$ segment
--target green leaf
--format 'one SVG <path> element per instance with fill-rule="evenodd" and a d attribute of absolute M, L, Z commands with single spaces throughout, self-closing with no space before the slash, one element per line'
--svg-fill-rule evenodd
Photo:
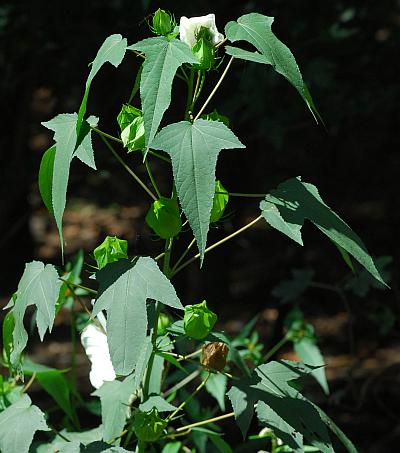
<path fill-rule="evenodd" d="M 229 200 L 229 194 L 223 186 L 221 182 L 218 179 L 215 183 L 215 195 L 214 195 L 210 218 L 210 223 L 218 222 L 223 215 L 227 204 Z"/>
<path fill-rule="evenodd" d="M 3 319 L 2 330 L 3 348 L 6 361 L 8 363 L 10 362 L 10 358 L 13 348 L 13 332 L 15 324 L 14 317 L 12 310 L 10 310 Z"/>
<path fill-rule="evenodd" d="M 26 308 L 30 305 L 36 305 L 37 311 L 36 322 L 41 340 L 42 340 L 47 329 L 51 332 L 55 315 L 55 307 L 59 294 L 61 284 L 55 267 L 49 264 L 45 266 L 42 262 L 34 261 L 26 264 L 24 273 L 18 285 L 17 296 L 13 310 L 15 325 L 13 332 L 13 340 L 14 348 L 11 354 L 11 362 L 14 364 L 18 363 L 19 357 L 27 343 L 28 336 L 23 324 L 23 320 Z"/>
<path fill-rule="evenodd" d="M 198 119 L 193 123 L 186 121 L 172 124 L 161 130 L 152 143 L 152 148 L 165 151 L 171 156 L 173 169 L 173 173 L 180 203 L 192 229 L 196 239 L 202 262 L 204 257 L 204 253 L 215 191 L 215 170 L 219 152 L 223 149 L 245 148 L 244 146 L 232 132 L 221 122 Z"/>
<path fill-rule="evenodd" d="M 43 192 L 45 195 L 44 199 L 46 206 L 51 203 L 52 209 L 51 211 L 56 221 L 60 237 L 62 252 L 64 246 L 63 242 L 62 225 L 62 220 L 65 207 L 71 160 L 75 155 L 92 167 L 90 157 L 91 141 L 90 135 L 91 131 L 89 122 L 83 121 L 82 134 L 79 138 L 79 143 L 77 143 L 77 135 L 76 130 L 78 117 L 76 113 L 71 114 L 60 114 L 49 121 L 41 124 L 54 132 L 54 139 L 56 143 L 54 151 L 49 151 L 42 174 L 42 180 Z M 53 170 L 51 170 L 52 154 L 54 152 Z M 52 183 L 48 182 L 52 171 Z M 92 116 L 89 120 L 94 124 L 94 120 Z M 50 187 L 51 189 L 51 198 L 50 195 Z"/>
<path fill-rule="evenodd" d="M 327 236 L 351 255 L 372 275 L 381 283 L 385 284 L 365 246 L 361 240 L 341 218 L 330 209 L 323 201 L 314 185 L 302 182 L 300 177 L 290 179 L 279 185 L 277 189 L 270 192 L 260 204 L 260 208 L 265 219 L 272 227 L 285 234 L 302 246 L 301 229 L 306 219 L 310 221 Z"/>
<path fill-rule="evenodd" d="M 174 406 L 165 400 L 165 399 L 158 395 L 150 395 L 148 399 L 144 402 L 139 405 L 139 409 L 143 412 L 147 412 L 151 411 L 154 407 L 159 411 L 157 412 L 166 412 L 173 411 L 177 408 Z"/>
<path fill-rule="evenodd" d="M 179 453 L 182 445 L 181 442 L 175 441 L 174 442 L 170 442 L 164 446 L 161 453 Z"/>
<path fill-rule="evenodd" d="M 43 414 L 37 406 L 31 404 L 31 400 L 28 395 L 24 394 L 19 400 L 0 413 L 0 451 L 5 453 L 8 452 L 28 453 L 34 435 L 36 431 L 49 431 Z"/>
<path fill-rule="evenodd" d="M 157 355 L 163 358 L 185 373 L 186 374 L 188 374 L 188 372 L 180 363 L 175 357 L 167 353 L 157 351 Z"/>
<path fill-rule="evenodd" d="M 43 154 L 40 166 L 39 173 L 38 181 L 39 189 L 42 199 L 47 209 L 52 216 L 54 216 L 52 201 L 52 193 L 53 173 L 54 163 L 56 151 L 56 146 L 54 145 L 50 148 Z"/>
<path fill-rule="evenodd" d="M 67 415 L 72 423 L 75 424 L 77 420 L 77 416 L 74 407 L 71 403 L 71 396 L 70 385 L 68 381 L 59 370 L 52 370 L 50 371 L 37 373 L 36 378 L 39 383 L 48 394 L 52 396 L 52 397 L 60 407 Z"/>
<path fill-rule="evenodd" d="M 78 432 L 70 432 L 65 429 L 61 430 L 60 434 L 66 437 L 69 441 L 64 440 L 59 436 L 55 436 L 54 440 L 50 443 L 45 445 L 40 445 L 37 450 L 37 453 L 51 453 L 55 452 L 72 453 L 80 453 L 85 450 L 81 449 L 81 444 L 85 446 L 102 439 L 103 427 L 99 425 L 99 427 L 86 431 Z"/>
<path fill-rule="evenodd" d="M 325 362 L 320 350 L 317 344 L 316 339 L 305 336 L 299 340 L 294 342 L 294 350 L 304 364 L 319 367 L 311 373 L 315 378 L 321 386 L 327 396 L 329 393 L 329 389 L 326 377 L 325 368 Z"/>
<path fill-rule="evenodd" d="M 271 28 L 274 18 L 257 13 L 252 13 L 241 16 L 236 22 L 232 21 L 227 24 L 225 28 L 225 32 L 228 39 L 232 42 L 241 41 L 245 41 L 255 46 L 258 52 L 249 52 L 235 47 L 227 46 L 226 51 L 229 54 L 239 58 L 265 64 L 271 65 L 275 71 L 284 76 L 297 90 L 309 108 L 315 119 L 320 118 L 308 89 L 303 80 L 301 73 L 294 57 L 289 48 L 278 39 L 273 33 Z"/>
<path fill-rule="evenodd" d="M 94 60 L 88 77 L 86 83 L 85 91 L 79 110 L 79 112 L 76 123 L 76 130 L 78 135 L 80 135 L 80 131 L 86 111 L 87 103 L 91 84 L 93 79 L 102 66 L 107 62 L 111 63 L 114 67 L 118 67 L 124 58 L 127 46 L 127 40 L 119 34 L 113 34 L 106 38 L 99 50 Z"/>
<path fill-rule="evenodd" d="M 120 436 L 121 433 L 124 427 L 127 416 L 130 396 L 136 392 L 138 388 L 135 384 L 133 375 L 126 378 L 123 382 L 117 380 L 105 382 L 99 389 L 92 393 L 92 395 L 100 397 L 102 410 L 103 438 L 104 441 L 109 442 Z"/>
<path fill-rule="evenodd" d="M 76 150 L 73 157 L 77 157 L 82 162 L 91 168 L 95 170 L 97 169 L 95 164 L 94 153 L 92 143 L 92 136 L 90 128 L 95 128 L 98 124 L 98 117 L 91 116 L 87 119 L 87 123 L 85 122 L 83 123 L 86 128 L 84 133 L 81 132 L 82 140 Z"/>
<path fill-rule="evenodd" d="M 218 373 L 212 373 L 206 383 L 206 388 L 207 392 L 213 396 L 217 401 L 221 411 L 225 412 L 225 397 L 227 386 L 227 378 L 224 374 Z"/>
<path fill-rule="evenodd" d="M 232 404 L 236 420 L 245 437 L 254 411 L 254 404 L 262 401 L 266 406 L 261 405 L 259 415 L 262 421 L 269 420 L 263 409 L 270 408 L 278 415 L 279 419 L 275 417 L 275 426 L 281 418 L 285 423 L 279 422 L 279 428 L 292 438 L 292 442 L 299 444 L 299 433 L 312 445 L 318 448 L 324 453 L 334 453 L 327 429 L 314 406 L 291 385 L 291 381 L 296 380 L 313 371 L 313 367 L 291 361 L 279 361 L 267 363 L 254 369 L 251 379 L 243 379 L 239 382 L 234 384 L 227 394 Z"/>
<path fill-rule="evenodd" d="M 147 151 L 150 146 L 153 147 L 153 141 L 164 114 L 171 102 L 171 91 L 173 79 L 178 68 L 185 63 L 196 63 L 198 62 L 191 51 L 190 47 L 185 43 L 177 39 L 170 40 L 165 37 L 156 37 L 143 40 L 127 48 L 134 50 L 144 52 L 146 55 L 141 76 L 140 87 L 140 92 L 144 121 L 146 143 Z"/>
<path fill-rule="evenodd" d="M 100 283 L 100 295 L 95 304 L 92 315 L 94 317 L 102 310 L 107 310 L 107 333 L 111 359 L 116 374 L 127 375 L 135 368 L 139 356 L 145 345 L 147 328 L 148 323 L 146 309 L 146 299 L 152 299 L 176 309 L 184 309 L 181 304 L 171 283 L 160 270 L 154 260 L 148 257 L 139 257 L 134 263 L 123 260 L 110 264 L 96 275 Z M 110 273 L 120 274 L 116 280 L 111 283 L 110 279 Z M 105 290 L 101 287 L 107 286 Z"/>

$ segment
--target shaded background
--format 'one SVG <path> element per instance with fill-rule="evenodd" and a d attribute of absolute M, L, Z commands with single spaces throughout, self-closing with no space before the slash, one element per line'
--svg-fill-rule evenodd
<path fill-rule="evenodd" d="M 400 375 L 398 266 L 399 196 L 399 75 L 400 1 L 255 1 L 228 3 L 219 0 L 184 2 L 161 1 L 55 2 L 3 1 L 0 7 L 0 80 L 2 119 L 0 123 L 0 250 L 2 261 L 0 293 L 4 304 L 15 289 L 26 262 L 37 259 L 61 265 L 57 232 L 39 197 L 36 180 L 42 153 L 52 144 L 50 133 L 39 124 L 58 114 L 76 111 L 82 96 L 88 68 L 104 38 L 113 33 L 121 33 L 131 44 L 149 35 L 144 17 L 159 7 L 173 10 L 177 18 L 216 12 L 218 28 L 245 13 L 255 11 L 275 17 L 274 32 L 292 50 L 328 128 L 317 127 L 297 92 L 280 76 L 264 66 L 238 61 L 210 106 L 231 118 L 231 127 L 247 146 L 246 150 L 222 151 L 216 174 L 228 190 L 235 192 L 266 192 L 288 178 L 299 175 L 319 188 L 322 198 L 352 226 L 375 256 L 392 255 L 391 291 L 371 291 L 365 299 L 353 298 L 347 310 L 335 293 L 314 289 L 301 296 L 302 308 L 316 329 L 327 364 L 332 396 L 321 403 L 364 452 L 394 451 L 400 439 L 399 388 Z M 234 334 L 254 315 L 261 312 L 258 328 L 267 349 L 282 336 L 282 319 L 291 306 L 282 306 L 270 291 L 295 268 L 313 268 L 316 281 L 334 285 L 349 273 L 335 247 L 311 225 L 304 225 L 304 249 L 261 224 L 207 258 L 202 272 L 193 264 L 175 280 L 177 291 L 184 303 L 196 303 L 206 296 L 210 306 L 219 313 L 223 327 Z M 100 141 L 94 140 L 97 173 L 75 161 L 72 167 L 65 221 L 66 254 L 71 256 L 82 247 L 88 254 L 109 233 L 129 240 L 131 254 L 157 254 L 163 245 L 153 238 L 143 219 L 150 202 L 116 163 Z M 93 82 L 87 112 L 100 117 L 100 129 L 118 134 L 116 119 L 122 103 L 127 101 L 139 64 L 134 54 L 127 54 L 119 69 L 106 65 Z M 210 244 L 258 215 L 258 201 L 235 199 L 230 201 L 228 219 L 210 232 Z M 50 348 L 40 350 L 41 360 L 68 367 L 68 343 L 50 342 Z M 183 109 L 180 80 L 173 85 L 178 93 L 162 124 L 182 118 Z M 170 189 L 169 169 L 156 161 L 153 169 L 165 193 Z M 392 322 L 382 333 L 380 312 L 390 313 Z M 138 155 L 123 156 L 144 175 Z M 349 324 L 355 343 L 349 350 Z M 209 79 L 218 80 L 215 72 Z"/>

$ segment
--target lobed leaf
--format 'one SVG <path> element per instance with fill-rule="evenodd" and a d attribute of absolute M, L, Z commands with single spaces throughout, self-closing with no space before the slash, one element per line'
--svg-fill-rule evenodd
<path fill-rule="evenodd" d="M 171 91 L 173 79 L 178 68 L 185 63 L 196 63 L 198 62 L 187 44 L 177 39 L 168 40 L 168 38 L 159 36 L 160 37 L 148 38 L 128 47 L 128 49 L 144 52 L 146 56 L 143 65 L 140 82 L 140 93 L 143 113 L 145 132 L 146 154 L 150 146 L 153 147 L 153 141 L 164 114 L 171 102 Z"/>
<path fill-rule="evenodd" d="M 19 400 L 0 413 L 0 451 L 5 452 L 9 452 L 28 453 L 34 435 L 36 431 L 49 431 L 45 419 L 43 412 L 36 406 L 32 404 L 31 400 L 27 394 L 23 394 Z"/>
<path fill-rule="evenodd" d="M 42 340 L 47 329 L 51 332 L 55 315 L 55 306 L 58 299 L 61 284 L 55 267 L 49 264 L 45 266 L 42 262 L 34 261 L 25 265 L 25 270 L 18 285 L 16 301 L 12 310 L 15 323 L 13 333 L 13 349 L 11 353 L 11 363 L 17 364 L 21 353 L 27 344 L 28 335 L 24 327 L 23 320 L 26 308 L 30 305 L 36 305 L 37 311 L 36 322 L 41 340 Z"/>
<path fill-rule="evenodd" d="M 301 234 L 301 229 L 305 220 L 309 220 L 335 243 L 344 249 L 360 263 L 373 277 L 386 286 L 373 260 L 362 241 L 343 220 L 326 205 L 320 196 L 317 189 L 314 185 L 302 182 L 300 177 L 290 179 L 279 185 L 277 189 L 270 192 L 260 204 L 261 213 L 265 219 L 272 227 L 285 234 L 299 244 L 303 245 Z"/>
<path fill-rule="evenodd" d="M 202 262 L 203 261 L 209 227 L 211 211 L 215 192 L 215 172 L 218 155 L 222 149 L 244 148 L 245 147 L 227 126 L 221 122 L 199 119 L 192 123 L 184 121 L 167 126 L 158 133 L 152 144 L 152 148 L 166 152 L 171 156 L 174 178 L 180 203 L 195 236 Z"/>
<path fill-rule="evenodd" d="M 289 48 L 274 35 L 271 28 L 274 18 L 257 13 L 251 13 L 241 16 L 236 22 L 232 21 L 227 24 L 225 28 L 225 32 L 228 39 L 232 42 L 241 41 L 245 41 L 255 46 L 258 52 L 251 52 L 238 48 L 230 46 L 226 46 L 226 52 L 234 57 L 259 63 L 271 65 L 275 71 L 282 75 L 295 87 L 306 103 L 315 119 L 320 118 L 310 93 L 303 79 L 295 58 Z"/>
<path fill-rule="evenodd" d="M 107 310 L 107 333 L 111 359 L 116 374 L 127 375 L 133 371 L 146 344 L 146 335 L 148 323 L 146 309 L 146 299 L 156 300 L 164 304 L 177 309 L 184 309 L 181 304 L 171 283 L 160 270 L 154 260 L 148 257 L 140 257 L 132 263 L 124 259 L 108 265 L 101 271 L 97 273 L 97 278 L 100 282 L 100 295 L 95 304 L 92 315 L 94 317 L 102 310 Z"/>

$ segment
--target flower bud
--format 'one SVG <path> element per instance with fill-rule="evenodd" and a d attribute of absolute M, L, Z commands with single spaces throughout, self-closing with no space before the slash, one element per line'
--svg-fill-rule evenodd
<path fill-rule="evenodd" d="M 211 331 L 213 327 L 217 320 L 217 315 L 208 308 L 205 300 L 202 303 L 194 305 L 188 305 L 185 307 L 184 320 L 184 328 L 185 334 L 189 337 L 200 340 L 206 337 Z"/>
<path fill-rule="evenodd" d="M 140 110 L 128 104 L 123 106 L 117 118 L 117 121 L 121 129 L 121 137 L 124 147 L 127 147 L 129 152 L 142 149 L 145 147 L 145 138 L 144 119 Z"/>
<path fill-rule="evenodd" d="M 167 35 L 173 31 L 175 25 L 173 19 L 170 14 L 163 10 L 159 8 L 153 15 L 152 26 L 152 30 L 155 34 L 160 35 Z"/>
<path fill-rule="evenodd" d="M 201 364 L 207 368 L 213 370 L 222 372 L 226 365 L 226 361 L 229 349 L 225 343 L 219 342 L 211 342 L 203 346 L 202 351 Z"/>
<path fill-rule="evenodd" d="M 199 61 L 199 63 L 192 66 L 196 70 L 210 70 L 213 68 L 215 60 L 214 54 L 215 54 L 214 46 L 205 38 L 200 38 L 193 47 L 192 51 Z"/>
<path fill-rule="evenodd" d="M 215 183 L 215 193 L 213 201 L 213 204 L 210 217 L 210 223 L 218 222 L 223 215 L 227 204 L 229 200 L 229 195 L 225 188 L 223 187 L 221 182 L 218 179 Z"/>
<path fill-rule="evenodd" d="M 157 335 L 159 336 L 164 335 L 167 333 L 167 329 L 170 325 L 171 327 L 172 322 L 171 318 L 166 314 L 161 312 L 158 318 L 157 331 Z"/>
<path fill-rule="evenodd" d="M 147 412 L 143 412 L 139 411 L 135 412 L 134 417 L 133 428 L 136 435 L 139 441 L 148 442 L 154 442 L 158 440 L 162 434 L 164 430 L 167 425 L 167 421 L 159 416 L 158 410 L 154 407 L 151 411 Z"/>
<path fill-rule="evenodd" d="M 151 229 L 161 238 L 166 239 L 174 237 L 181 231 L 182 223 L 176 198 L 170 198 L 160 197 L 158 200 L 154 201 L 146 215 L 145 221 Z"/>
<path fill-rule="evenodd" d="M 94 251 L 94 256 L 96 260 L 98 268 L 100 269 L 104 268 L 107 264 L 117 261 L 121 259 L 127 259 L 128 257 L 127 252 L 128 244 L 126 240 L 122 240 L 114 236 L 114 237 L 107 236 L 103 243 L 97 247 Z"/>

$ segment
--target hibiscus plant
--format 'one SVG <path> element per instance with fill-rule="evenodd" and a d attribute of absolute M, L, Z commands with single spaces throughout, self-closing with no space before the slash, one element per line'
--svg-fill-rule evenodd
<path fill-rule="evenodd" d="M 178 25 L 170 13 L 158 9 L 148 21 L 152 36 L 130 45 L 119 33 L 105 39 L 92 62 L 79 112 L 60 114 L 42 125 L 54 132 L 54 145 L 44 153 L 39 171 L 39 187 L 44 203 L 56 223 L 60 237 L 62 262 L 64 253 L 63 220 L 71 162 L 75 157 L 95 171 L 96 167 L 91 139 L 95 133 L 150 200 L 145 220 L 162 246 L 157 256 L 131 256 L 125 239 L 107 236 L 86 260 L 81 252 L 68 264 L 57 267 L 37 261 L 27 263 L 3 322 L 3 374 L 0 378 L 0 450 L 5 453 L 48 452 L 233 452 L 232 434 L 251 451 L 292 452 L 315 451 L 330 453 L 341 443 L 350 452 L 356 452 L 354 445 L 321 408 L 305 396 L 303 378 L 310 375 L 328 392 L 323 359 L 314 341 L 313 328 L 297 315 L 291 321 L 282 343 L 292 340 L 304 362 L 272 360 L 278 347 L 266 352 L 250 322 L 236 339 L 217 329 L 217 308 L 204 300 L 181 300 L 173 278 L 189 265 L 207 266 L 206 254 L 258 224 L 269 224 L 269 234 L 277 234 L 274 229 L 302 245 L 301 229 L 307 218 L 337 247 L 349 267 L 360 265 L 376 280 L 385 284 L 362 240 L 322 199 L 316 187 L 298 177 L 289 179 L 267 194 L 245 194 L 228 191 L 216 177 L 217 158 L 221 150 L 245 148 L 246 138 L 238 139 L 226 118 L 215 109 L 214 95 L 230 71 L 244 61 L 264 65 L 266 71 L 275 70 L 295 88 L 318 123 L 321 119 L 291 51 L 275 36 L 271 28 L 274 19 L 258 13 L 247 14 L 225 25 L 224 34 L 218 32 L 214 14 L 194 18 L 181 17 Z M 36 310 L 33 319 L 42 341 L 47 330 L 51 333 L 56 315 L 63 309 L 71 313 L 73 350 L 78 334 L 91 366 L 89 381 L 94 388 L 89 401 L 79 393 L 74 376 L 74 359 L 70 370 L 60 370 L 33 363 L 24 352 L 29 337 L 24 326 L 25 311 L 32 304 Z M 141 62 L 129 100 L 123 104 L 115 122 L 121 133 L 116 137 L 98 127 L 99 119 L 88 115 L 87 102 L 95 75 L 108 62 L 117 67 L 126 56 Z M 226 206 L 233 195 L 259 200 L 260 215 L 213 244 L 206 243 L 210 224 L 223 223 Z M 171 102 L 173 79 L 187 88 L 186 106 L 181 121 L 171 123 L 166 114 Z M 48 393 L 57 405 L 57 410 L 43 412 L 27 395 L 34 380 Z M 162 193 L 151 169 L 156 159 L 173 168 L 169 194 Z M 140 156 L 135 165 L 144 168 L 149 180 L 144 180 L 133 166 L 132 156 Z M 92 274 L 85 287 L 80 276 L 83 269 Z M 181 256 L 174 245 L 179 241 L 187 245 Z M 219 76 L 217 83 L 210 87 L 210 71 Z"/>

